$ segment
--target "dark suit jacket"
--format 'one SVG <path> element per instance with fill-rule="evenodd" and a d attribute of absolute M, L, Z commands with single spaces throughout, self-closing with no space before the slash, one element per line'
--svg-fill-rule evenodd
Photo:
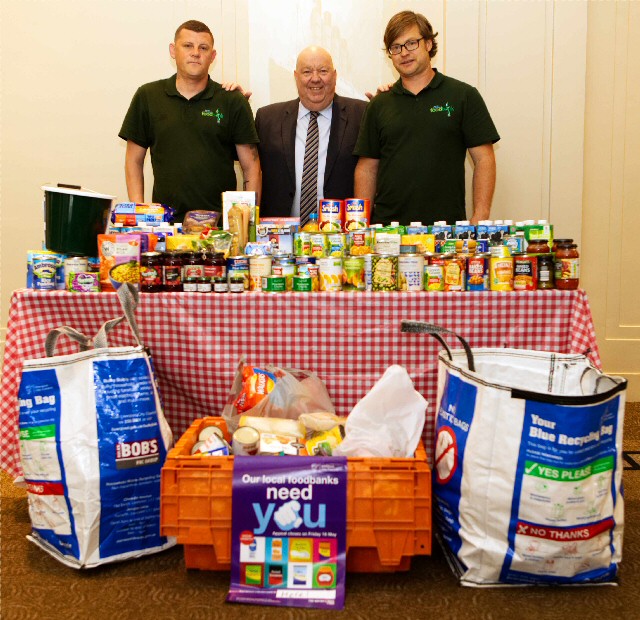
<path fill-rule="evenodd" d="M 258 109 L 255 121 L 260 142 L 258 147 L 262 172 L 262 193 L 260 209 L 260 216 L 289 216 L 295 192 L 295 140 L 299 99 L 273 104 Z M 366 106 L 366 101 L 334 95 L 331 126 L 324 180 L 324 194 L 325 198 L 342 199 L 353 197 L 354 172 L 358 157 L 353 155 L 362 115 Z"/>

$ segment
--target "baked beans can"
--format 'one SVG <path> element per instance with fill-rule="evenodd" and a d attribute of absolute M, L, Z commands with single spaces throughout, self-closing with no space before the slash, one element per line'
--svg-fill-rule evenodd
<path fill-rule="evenodd" d="M 514 274 L 513 287 L 513 291 L 533 290 L 537 290 L 538 284 L 538 256 L 531 254 L 520 254 L 513 257 L 514 264 L 513 269 Z"/>
<path fill-rule="evenodd" d="M 344 201 L 340 200 L 324 199 L 319 200 L 318 219 L 319 230 L 323 232 L 342 232 L 344 227 Z"/>
<path fill-rule="evenodd" d="M 417 254 L 401 254 L 398 258 L 398 290 L 403 291 L 414 292 L 423 290 L 424 266 L 424 256 Z"/>
<path fill-rule="evenodd" d="M 513 258 L 510 256 L 505 257 L 492 255 L 490 259 L 489 276 L 490 274 L 490 289 L 493 291 L 500 291 L 504 292 L 513 291 Z"/>
<path fill-rule="evenodd" d="M 489 269 L 489 255 L 485 254 L 475 254 L 467 257 L 467 291 L 483 291 L 489 289 L 489 283 L 488 279 Z"/>
<path fill-rule="evenodd" d="M 342 288 L 342 271 L 343 267 L 342 262 L 342 258 L 336 257 L 326 257 L 318 260 L 320 291 L 340 291 Z"/>
<path fill-rule="evenodd" d="M 286 277 L 282 275 L 269 275 L 261 277 L 261 288 L 262 292 L 267 293 L 276 293 L 285 292 L 287 289 L 287 284 Z"/>
<path fill-rule="evenodd" d="M 398 256 L 387 254 L 372 254 L 371 267 L 372 289 L 375 292 L 381 291 L 388 292 L 397 290 L 398 278 Z"/>
<path fill-rule="evenodd" d="M 234 433 L 232 437 L 232 448 L 234 456 L 254 456 L 258 454 L 260 441 L 260 433 L 252 427 L 246 426 L 240 426 Z"/>
<path fill-rule="evenodd" d="M 342 284 L 342 290 L 347 291 L 361 291 L 365 290 L 364 261 L 364 257 L 360 256 L 353 256 L 343 259 Z"/>
<path fill-rule="evenodd" d="M 272 267 L 272 257 L 265 255 L 259 255 L 249 257 L 249 290 L 254 291 L 261 290 L 262 282 L 262 277 L 265 276 L 271 275 Z"/>
<path fill-rule="evenodd" d="M 293 276 L 293 292 L 313 292 L 313 279 L 310 275 L 306 274 L 302 275 L 301 274 Z"/>
<path fill-rule="evenodd" d="M 349 198 L 344 200 L 345 206 L 345 225 L 344 227 L 346 231 L 353 231 L 368 228 L 370 217 L 370 199 Z"/>
<path fill-rule="evenodd" d="M 466 265 L 465 258 L 461 256 L 450 255 L 450 256 L 444 258 L 444 290 L 450 292 L 466 291 Z"/>

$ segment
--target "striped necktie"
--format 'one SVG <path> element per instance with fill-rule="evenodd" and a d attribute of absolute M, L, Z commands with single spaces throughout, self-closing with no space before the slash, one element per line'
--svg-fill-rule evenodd
<path fill-rule="evenodd" d="M 301 186 L 300 209 L 300 226 L 302 227 L 309 219 L 310 214 L 317 208 L 317 193 L 318 159 L 319 134 L 317 118 L 319 113 L 312 111 L 310 116 L 306 139 Z"/>

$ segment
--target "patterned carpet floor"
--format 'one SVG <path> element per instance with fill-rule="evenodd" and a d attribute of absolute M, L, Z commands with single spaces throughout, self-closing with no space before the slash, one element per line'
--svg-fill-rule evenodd
<path fill-rule="evenodd" d="M 94 620 L 235 619 L 267 619 L 324 618 L 330 614 L 326 611 L 225 604 L 229 583 L 229 573 L 186 570 L 180 545 L 157 555 L 128 562 L 100 567 L 89 571 L 78 571 L 65 567 L 25 539 L 31 528 L 24 491 L 15 488 L 5 473 L 0 473 L 0 616 L 1 620 Z M 640 516 L 640 403 L 627 403 L 625 422 L 625 527 L 623 557 L 617 586 L 506 588 L 467 588 L 459 585 L 436 542 L 431 556 L 414 558 L 410 572 L 388 574 L 347 574 L 345 610 L 330 615 L 352 619 L 416 619 L 439 618 L 446 620 L 522 620 L 567 619 L 596 620 L 640 618 L 640 530 L 637 526 Z"/>

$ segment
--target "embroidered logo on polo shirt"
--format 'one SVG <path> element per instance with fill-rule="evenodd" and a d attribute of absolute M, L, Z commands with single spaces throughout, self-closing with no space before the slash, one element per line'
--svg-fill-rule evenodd
<path fill-rule="evenodd" d="M 200 115 L 207 117 L 215 117 L 217 121 L 217 124 L 220 124 L 221 120 L 224 118 L 224 114 L 217 108 L 215 112 L 210 111 L 212 110 L 207 109 L 202 111 Z"/>
<path fill-rule="evenodd" d="M 451 112 L 455 111 L 454 110 L 454 107 L 449 104 L 448 105 L 448 102 L 443 105 L 437 105 L 430 108 L 430 112 L 432 113 L 439 112 L 447 112 L 447 116 L 451 117 Z"/>

